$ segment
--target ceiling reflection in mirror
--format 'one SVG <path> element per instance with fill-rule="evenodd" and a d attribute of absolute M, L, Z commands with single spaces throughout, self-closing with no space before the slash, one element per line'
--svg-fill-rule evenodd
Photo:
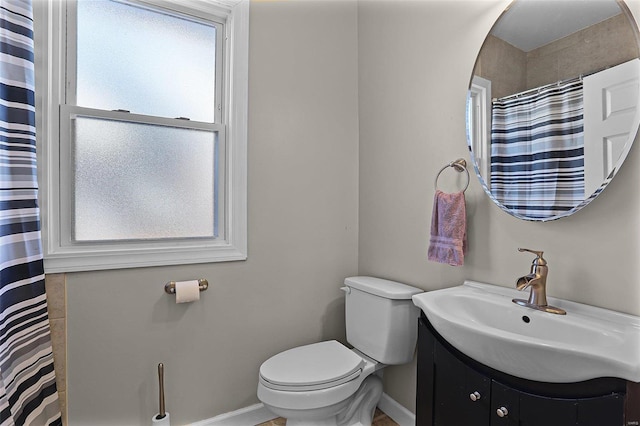
<path fill-rule="evenodd" d="M 467 103 L 467 132 L 472 161 L 485 190 L 495 203 L 509 213 L 525 220 L 546 221 L 567 216 L 582 208 L 600 193 L 613 177 L 625 158 L 635 138 L 640 120 L 639 99 L 640 58 L 636 24 L 623 3 L 612 0 L 516 0 L 500 17 L 487 37 L 476 60 Z"/>

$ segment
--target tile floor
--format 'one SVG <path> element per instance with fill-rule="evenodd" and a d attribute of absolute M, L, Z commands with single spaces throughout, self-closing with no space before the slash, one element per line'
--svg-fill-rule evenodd
<path fill-rule="evenodd" d="M 384 413 L 377 408 L 373 420 L 372 426 L 398 426 L 398 424 L 392 420 Z M 262 423 L 256 426 L 284 426 L 286 421 L 286 420 L 282 418 L 278 418 L 268 422 Z"/>

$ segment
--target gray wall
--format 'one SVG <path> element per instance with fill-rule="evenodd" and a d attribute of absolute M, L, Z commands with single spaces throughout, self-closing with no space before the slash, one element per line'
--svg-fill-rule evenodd
<path fill-rule="evenodd" d="M 346 277 L 357 273 L 358 132 L 357 105 L 357 10 L 355 2 L 256 2 L 251 5 L 250 26 L 249 213 L 248 261 L 240 262 L 67 274 L 68 352 L 68 424 L 85 426 L 150 424 L 151 417 L 157 410 L 157 364 L 164 361 L 168 410 L 175 425 L 201 420 L 257 403 L 256 392 L 259 364 L 272 355 L 289 347 L 344 336 L 344 306 L 339 286 Z M 198 303 L 179 305 L 162 290 L 166 281 L 206 277 L 211 285 Z"/>
<path fill-rule="evenodd" d="M 253 2 L 251 15 L 249 159 L 249 259 L 245 262 L 67 274 L 68 384 L 69 424 L 116 425 L 145 424 L 156 410 L 156 363 L 166 363 L 167 403 L 175 425 L 200 420 L 256 403 L 257 368 L 264 359 L 286 348 L 327 338 L 343 338 L 343 305 L 338 287 L 345 276 L 360 272 L 402 281 L 430 290 L 459 284 L 467 278 L 509 286 L 528 269 L 532 257 L 517 253 L 517 246 L 544 249 L 550 266 L 549 294 L 640 315 L 640 287 L 637 283 L 640 198 L 637 189 L 640 150 L 635 146 L 618 176 L 598 199 L 573 217 L 546 224 L 518 221 L 492 205 L 474 178 L 467 192 L 469 247 L 465 267 L 456 268 L 426 261 L 434 176 L 444 164 L 458 157 L 467 158 L 464 124 L 466 90 L 477 53 L 491 25 L 509 1 L 341 1 Z M 410 409 L 415 408 L 415 363 L 385 371 L 385 392 Z M 198 303 L 177 306 L 161 289 L 166 281 L 206 277 L 211 285 Z"/>
<path fill-rule="evenodd" d="M 476 56 L 492 24 L 509 1 L 426 1 L 420 2 L 368 1 L 359 3 L 359 55 L 360 179 L 359 272 L 396 279 L 428 290 L 460 284 L 465 278 L 513 287 L 516 277 L 528 273 L 532 256 L 516 252 L 517 246 L 544 250 L 550 268 L 548 286 L 550 295 L 640 315 L 640 286 L 638 282 L 640 215 L 639 167 L 640 148 L 635 146 L 614 181 L 592 204 L 572 217 L 549 223 L 532 223 L 518 220 L 501 211 L 484 194 L 477 180 L 473 178 L 467 193 L 469 251 L 463 267 L 457 268 L 426 261 L 435 173 L 445 164 L 459 157 L 468 158 L 465 131 L 465 105 L 466 91 Z M 408 408 L 415 408 L 415 364 L 387 369 L 385 391 Z"/>

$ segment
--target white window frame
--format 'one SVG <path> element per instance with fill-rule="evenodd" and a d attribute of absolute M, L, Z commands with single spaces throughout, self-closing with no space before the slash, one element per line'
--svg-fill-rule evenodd
<path fill-rule="evenodd" d="M 61 110 L 70 108 L 64 107 L 66 62 L 65 54 L 66 30 L 65 13 L 66 2 L 57 0 L 34 2 L 36 66 L 36 119 L 42 236 L 45 272 L 50 273 L 228 261 L 247 259 L 247 125 L 248 103 L 248 42 L 249 0 L 136 0 L 189 15 L 214 16 L 224 21 L 224 47 L 225 53 L 223 90 L 226 95 L 226 104 L 222 109 L 221 132 L 226 138 L 219 161 L 224 164 L 224 210 L 220 224 L 222 239 L 207 239 L 159 240 L 151 242 L 131 241 L 102 244 L 70 244 L 69 213 L 69 191 L 62 188 L 61 151 L 60 137 L 61 125 Z M 115 111 L 114 115 L 123 114 L 130 120 L 132 115 Z"/>
<path fill-rule="evenodd" d="M 488 188 L 490 188 L 491 172 L 491 108 L 491 81 L 478 76 L 473 76 L 472 82 L 468 93 L 467 108 L 467 125 L 468 143 L 472 150 L 472 156 L 475 160 L 480 174 Z"/>

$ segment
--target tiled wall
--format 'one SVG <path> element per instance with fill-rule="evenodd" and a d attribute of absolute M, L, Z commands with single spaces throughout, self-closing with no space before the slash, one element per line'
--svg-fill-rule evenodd
<path fill-rule="evenodd" d="M 555 82 L 601 70 L 608 66 L 617 65 L 639 56 L 635 35 L 624 14 L 620 14 L 573 34 L 527 53 L 526 53 L 491 35 L 488 36 L 483 45 L 473 73 L 492 81 L 492 97 L 497 98 Z"/>
<path fill-rule="evenodd" d="M 49 274 L 45 276 L 45 281 L 52 342 L 57 386 L 62 414 L 63 424 L 67 425 L 66 408 L 66 303 L 66 297 L 65 274 Z"/>
<path fill-rule="evenodd" d="M 532 88 L 562 80 L 599 71 L 611 66 L 623 63 L 639 56 L 638 47 L 633 30 L 625 15 L 620 14 L 547 45 L 527 53 L 527 88 Z"/>
<path fill-rule="evenodd" d="M 519 49 L 500 39 L 490 34 L 485 41 L 482 47 L 481 53 L 477 60 L 474 74 L 492 81 L 492 97 L 496 98 L 500 98 L 514 93 L 518 93 L 526 89 L 527 77 L 527 54 Z"/>

